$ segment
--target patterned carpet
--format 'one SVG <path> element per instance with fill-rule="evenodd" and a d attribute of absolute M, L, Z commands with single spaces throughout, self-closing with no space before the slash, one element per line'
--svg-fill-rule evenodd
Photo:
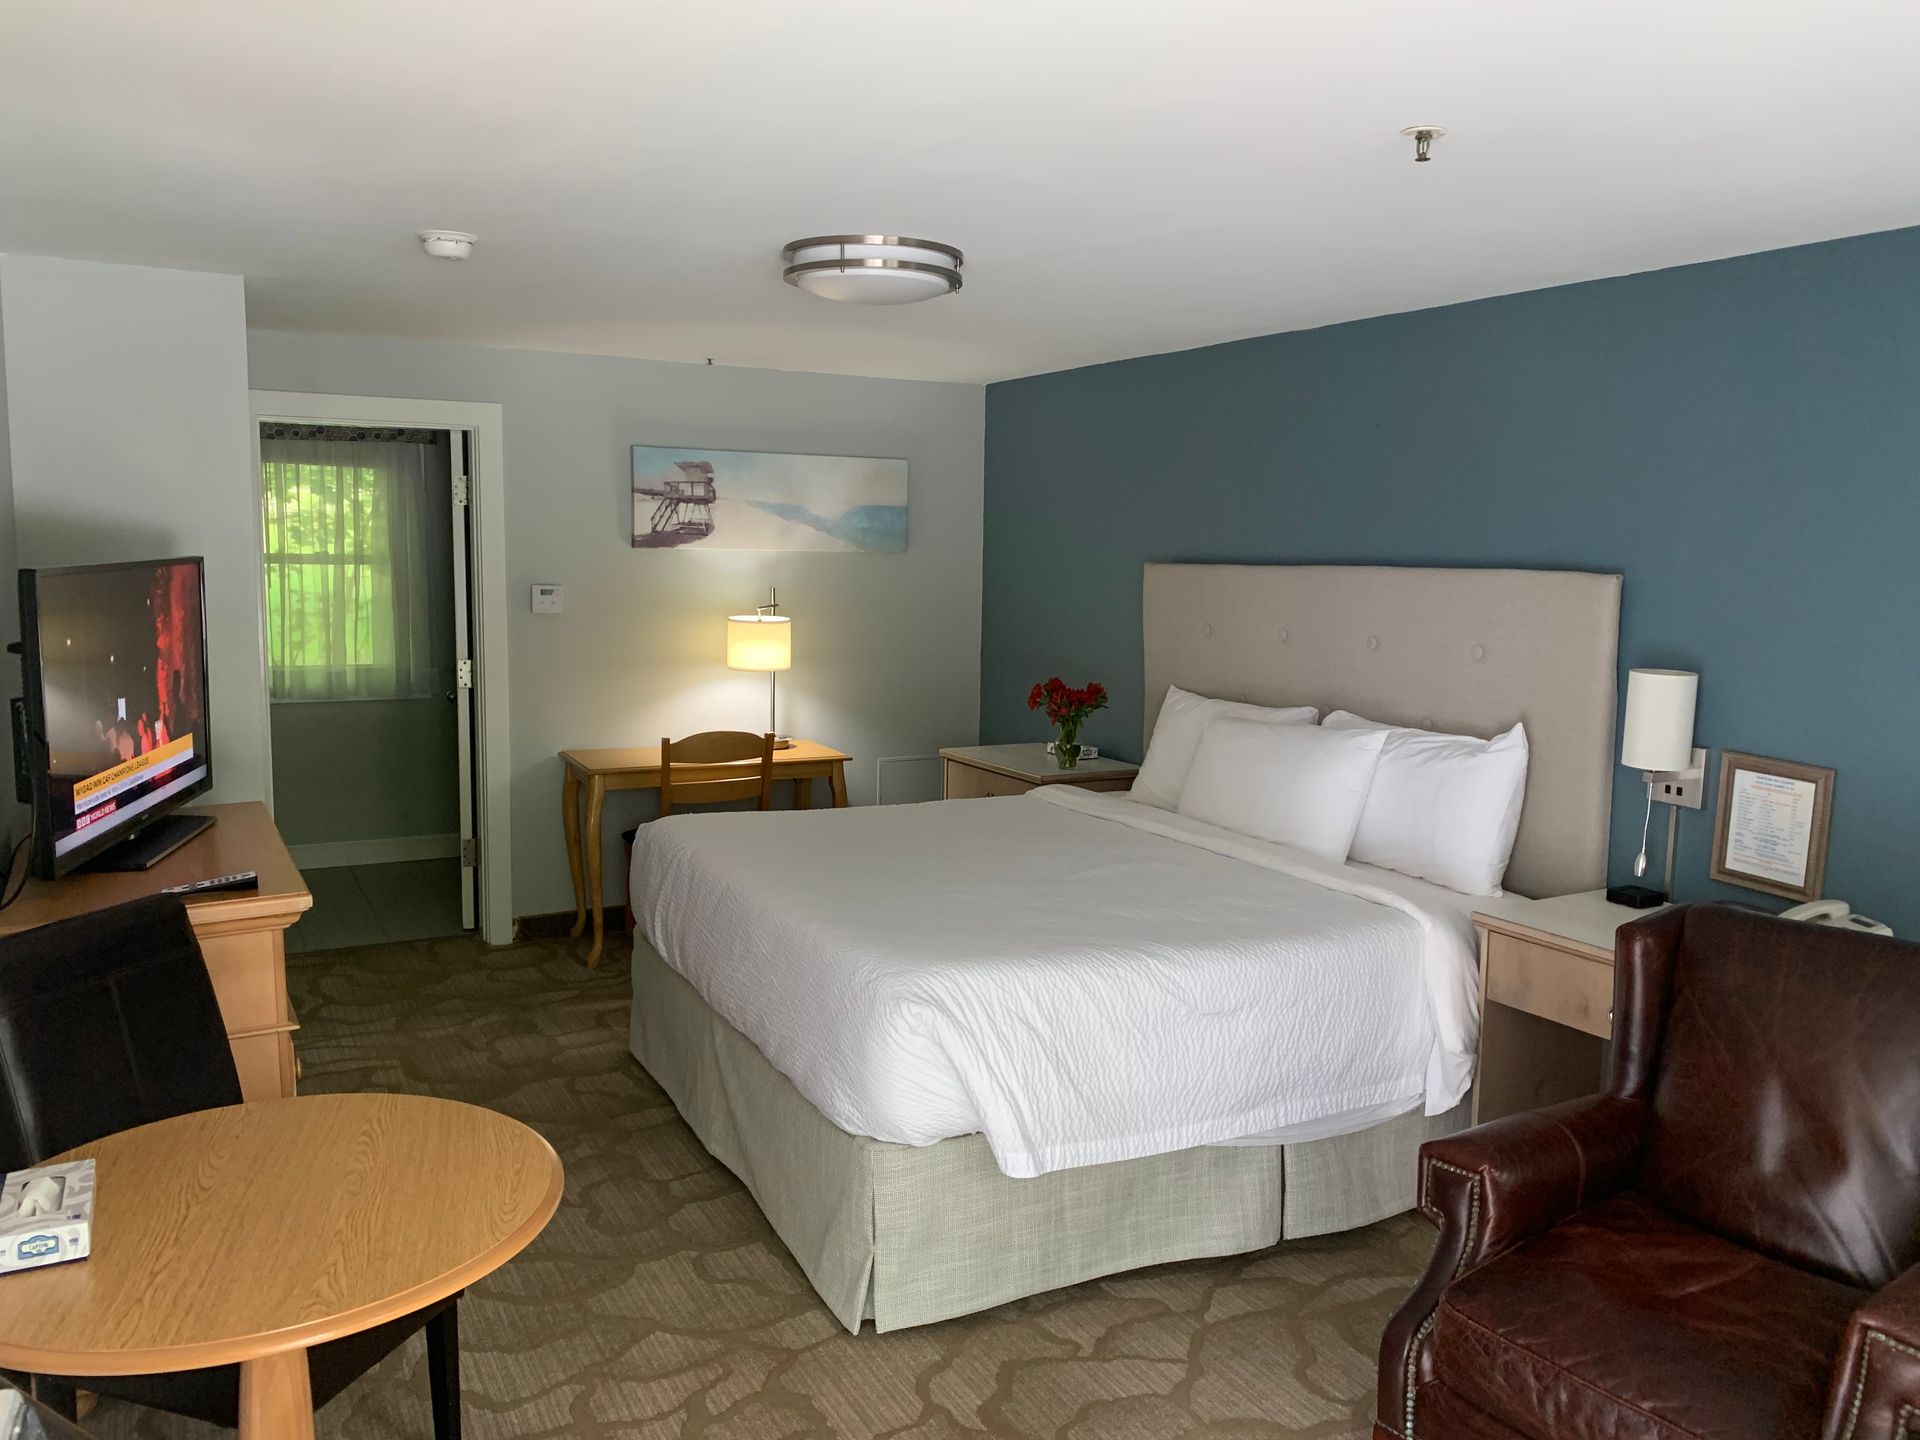
<path fill-rule="evenodd" d="M 625 1048 L 628 990 L 621 951 L 590 975 L 565 943 L 536 942 L 497 952 L 457 939 L 298 955 L 290 959 L 306 1091 L 397 1090 L 436 1094 L 493 1107 L 531 1124 L 553 1143 L 567 1166 L 566 1197 L 552 1225 L 529 1250 L 467 1294 L 461 1318 L 468 1437 L 618 1436 L 766 1440 L 789 1436 L 880 1437 L 1328 1437 L 1366 1434 L 1382 1323 L 1423 1267 L 1433 1232 L 1415 1217 L 1228 1260 L 1167 1266 L 1091 1283 L 942 1325 L 851 1337 L 829 1316 L 741 1186 L 700 1147 Z M 416 1339 L 320 1413 L 320 1436 L 369 1440 L 430 1434 L 424 1356 Z M 200 1437 L 224 1432 L 108 1401 L 87 1423 L 98 1437 Z"/>

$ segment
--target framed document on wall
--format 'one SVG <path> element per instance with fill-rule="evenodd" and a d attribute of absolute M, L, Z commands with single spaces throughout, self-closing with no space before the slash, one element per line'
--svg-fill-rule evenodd
<path fill-rule="evenodd" d="M 1721 760 L 1717 811 L 1710 871 L 1713 879 L 1804 902 L 1822 898 L 1835 774 L 1834 770 L 1725 750 Z"/>

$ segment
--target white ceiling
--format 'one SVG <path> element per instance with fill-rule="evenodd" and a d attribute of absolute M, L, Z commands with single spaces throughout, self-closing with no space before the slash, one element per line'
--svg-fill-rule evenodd
<path fill-rule="evenodd" d="M 243 272 L 254 325 L 848 373 L 981 381 L 1920 223 L 1920 4 L 1889 0 L 990 0 L 7 0 L 0 8 L 0 250 Z M 818 301 L 780 283 L 778 248 L 793 237 L 879 230 L 944 240 L 967 251 L 964 291 L 923 305 L 873 310 Z M 478 232 L 478 255 L 463 265 L 426 260 L 411 237 L 430 225 Z M 1448 126 L 1431 164 L 1415 167 L 1399 128 L 1420 121 Z"/>

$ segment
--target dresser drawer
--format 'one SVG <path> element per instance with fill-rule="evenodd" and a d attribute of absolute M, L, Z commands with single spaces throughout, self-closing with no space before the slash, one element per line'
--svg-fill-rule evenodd
<path fill-rule="evenodd" d="M 1612 966 L 1539 943 L 1495 933 L 1488 933 L 1486 993 L 1488 1000 L 1606 1039 L 1610 1037 L 1614 971 Z"/>
<path fill-rule="evenodd" d="M 956 799 L 1019 795 L 1033 788 L 1031 782 L 947 759 L 945 763 L 944 798 Z"/>

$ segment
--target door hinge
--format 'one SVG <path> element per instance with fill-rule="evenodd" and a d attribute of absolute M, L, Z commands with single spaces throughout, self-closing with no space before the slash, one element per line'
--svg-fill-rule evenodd
<path fill-rule="evenodd" d="M 477 866 L 478 856 L 478 843 L 476 838 L 463 838 L 461 842 L 460 859 L 463 868 L 471 868 Z"/>
<path fill-rule="evenodd" d="M 469 658 L 464 658 L 457 661 L 456 670 L 456 682 L 459 688 L 471 689 L 474 683 L 473 672 L 473 661 Z"/>
<path fill-rule="evenodd" d="M 464 474 L 455 474 L 452 479 L 452 498 L 455 505 L 464 506 L 470 504 L 470 481 L 468 476 Z"/>

